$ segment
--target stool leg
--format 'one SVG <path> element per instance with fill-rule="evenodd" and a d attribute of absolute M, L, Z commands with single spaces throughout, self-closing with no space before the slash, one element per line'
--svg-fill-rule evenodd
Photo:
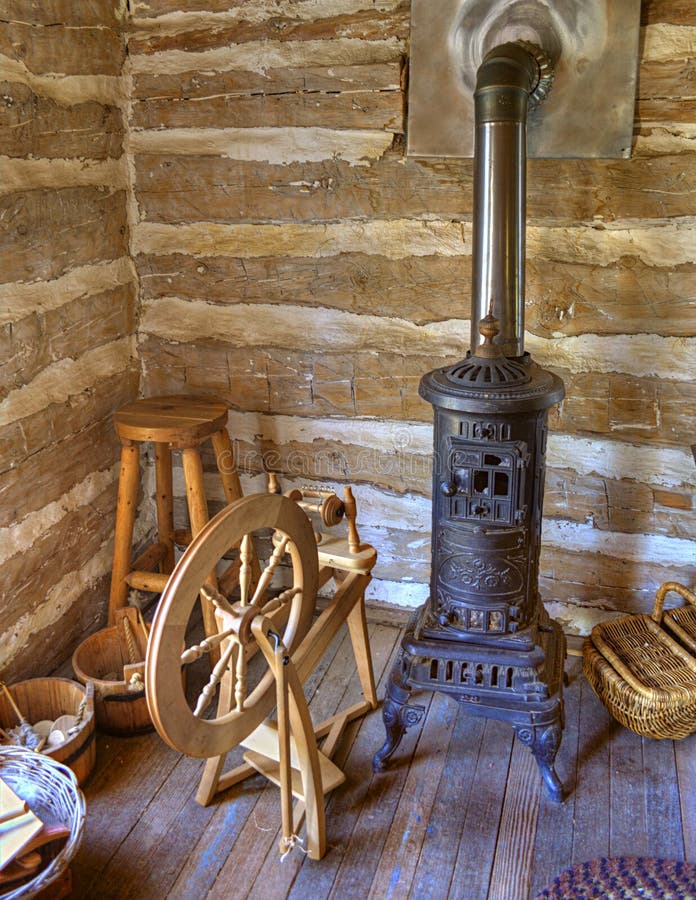
<path fill-rule="evenodd" d="M 182 448 L 182 459 L 192 536 L 193 538 L 201 531 L 208 521 L 208 511 L 204 483 L 203 467 L 198 446 Z M 206 637 L 215 634 L 217 630 L 213 605 L 201 596 L 203 620 Z M 213 571 L 205 582 L 217 589 L 217 580 Z"/>
<path fill-rule="evenodd" d="M 116 610 L 125 607 L 127 603 L 128 586 L 124 580 L 130 571 L 133 535 L 136 511 L 139 479 L 139 447 L 137 443 L 127 442 L 122 446 L 114 540 L 114 549 L 109 604 L 109 624 L 114 624 Z"/>
<path fill-rule="evenodd" d="M 158 541 L 166 546 L 167 552 L 161 563 L 161 571 L 166 574 L 171 574 L 174 567 L 174 537 L 172 456 L 169 444 L 155 443 L 155 452 L 156 489 L 158 526 Z"/>
<path fill-rule="evenodd" d="M 229 433 L 224 428 L 211 436 L 217 464 L 228 504 L 242 497 L 242 490 Z M 238 581 L 236 569 L 233 565 L 221 577 L 221 584 L 225 583 L 225 588 L 228 592 Z M 254 547 L 251 560 L 252 587 L 255 587 L 260 576 L 260 566 L 256 552 Z"/>
<path fill-rule="evenodd" d="M 233 450 L 229 435 L 225 428 L 211 435 L 211 439 L 227 502 L 231 503 L 242 496 L 241 484 L 235 462 Z"/>

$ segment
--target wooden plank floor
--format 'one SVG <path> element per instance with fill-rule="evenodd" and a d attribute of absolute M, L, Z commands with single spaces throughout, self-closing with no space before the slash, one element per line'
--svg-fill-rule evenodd
<path fill-rule="evenodd" d="M 205 898 L 388 898 L 460 898 L 464 900 L 526 900 L 569 864 L 602 855 L 658 855 L 666 858 L 696 860 L 696 735 L 679 743 L 644 740 L 619 727 L 609 717 L 581 675 L 578 658 L 568 660 L 567 722 L 557 766 L 571 792 L 563 805 L 552 804 L 543 792 L 534 759 L 505 723 L 466 717 L 454 701 L 441 695 L 420 695 L 428 710 L 421 728 L 407 733 L 388 772 L 373 776 L 370 761 L 384 734 L 379 710 L 351 726 L 335 759 L 347 774 L 347 782 L 334 791 L 327 803 L 328 854 L 317 863 L 295 851 L 281 864 L 278 855 L 279 798 L 277 789 L 257 775 L 206 809 L 193 800 L 203 762 L 183 757 L 166 747 L 156 734 L 126 738 L 98 736 L 98 764 L 85 788 L 88 808 L 86 835 L 73 865 L 74 897 L 201 900 Z M 360 696 L 347 636 L 340 632 L 307 687 L 314 719 L 324 718 Z M 382 683 L 397 650 L 400 631 L 395 626 L 372 624 L 370 630 L 376 674 Z"/>

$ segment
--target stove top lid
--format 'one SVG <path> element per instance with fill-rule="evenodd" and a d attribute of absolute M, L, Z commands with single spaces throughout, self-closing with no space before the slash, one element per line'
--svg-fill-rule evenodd
<path fill-rule="evenodd" d="M 494 339 L 500 330 L 499 320 L 490 311 L 479 323 L 479 331 L 485 341 L 479 345 L 474 353 L 469 352 L 465 359 L 444 371 L 445 377 L 451 382 L 464 389 L 482 390 L 488 388 L 513 388 L 530 383 L 531 377 L 527 360 L 523 357 L 521 361 L 506 357 L 499 345 L 494 344 Z"/>
<path fill-rule="evenodd" d="M 451 382 L 465 389 L 470 388 L 476 390 L 488 388 L 496 388 L 515 387 L 528 384 L 532 378 L 528 370 L 523 363 L 504 357 L 497 359 L 484 359 L 475 355 L 467 358 L 444 371 L 445 377 Z"/>
<path fill-rule="evenodd" d="M 527 352 L 519 358 L 507 358 L 493 340 L 499 332 L 499 321 L 490 313 L 479 322 L 479 330 L 485 340 L 473 353 L 469 351 L 466 358 L 449 367 L 435 370 L 422 377 L 419 389 L 420 395 L 433 405 L 460 411 L 473 410 L 489 412 L 547 408 L 563 398 L 563 383 L 558 377 L 535 364 Z"/>

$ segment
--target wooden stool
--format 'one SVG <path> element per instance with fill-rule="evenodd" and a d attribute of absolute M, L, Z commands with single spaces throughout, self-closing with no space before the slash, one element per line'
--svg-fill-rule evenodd
<path fill-rule="evenodd" d="M 230 439 L 226 427 L 228 409 L 221 401 L 186 396 L 168 396 L 137 400 L 119 409 L 114 415 L 115 427 L 122 444 L 109 609 L 109 623 L 114 624 L 116 610 L 127 606 L 128 588 L 162 592 L 174 567 L 174 540 L 187 543 L 204 527 L 209 518 L 199 446 L 207 439 L 211 439 L 226 498 L 228 503 L 240 498 L 242 494 Z M 132 563 L 131 557 L 139 481 L 139 444 L 147 441 L 154 443 L 158 532 L 157 542 L 149 547 Z M 173 514 L 172 450 L 181 450 L 191 533 L 175 532 Z M 204 627 L 207 635 L 216 633 L 214 612 L 208 603 L 203 602 Z M 215 575 L 211 572 L 210 583 L 215 585 Z"/>

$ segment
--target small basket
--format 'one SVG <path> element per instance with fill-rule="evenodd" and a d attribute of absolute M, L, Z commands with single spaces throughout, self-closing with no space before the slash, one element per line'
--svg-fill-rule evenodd
<path fill-rule="evenodd" d="M 96 721 L 100 730 L 117 735 L 133 735 L 147 732 L 153 728 L 145 696 L 144 673 L 148 631 L 140 613 L 136 608 L 127 607 L 116 611 L 116 621 L 114 625 L 100 630 L 83 640 L 74 652 L 72 659 L 73 669 L 78 680 L 84 684 L 90 683 L 94 684 Z"/>
<path fill-rule="evenodd" d="M 637 734 L 658 739 L 681 739 L 696 731 L 696 660 L 660 626 L 664 595 L 658 592 L 653 613 L 649 615 L 631 615 L 595 626 L 583 646 L 583 671 L 593 689 L 615 719 Z"/>
<path fill-rule="evenodd" d="M 656 597 L 656 604 L 660 603 L 661 610 L 666 594 L 671 591 L 675 592 L 685 599 L 687 603 L 679 607 L 662 612 L 661 625 L 673 635 L 683 647 L 696 657 L 696 594 L 681 584 L 674 582 L 665 582 L 658 590 Z"/>
<path fill-rule="evenodd" d="M 71 860 L 79 848 L 83 835 L 85 819 L 85 801 L 74 774 L 68 767 L 43 754 L 20 747 L 2 746 L 0 750 L 0 776 L 45 824 L 62 824 L 71 831 L 66 841 L 55 851 L 56 842 L 47 844 L 42 848 L 44 867 L 33 878 L 2 895 L 2 900 L 12 900 L 35 897 L 64 874 Z"/>

